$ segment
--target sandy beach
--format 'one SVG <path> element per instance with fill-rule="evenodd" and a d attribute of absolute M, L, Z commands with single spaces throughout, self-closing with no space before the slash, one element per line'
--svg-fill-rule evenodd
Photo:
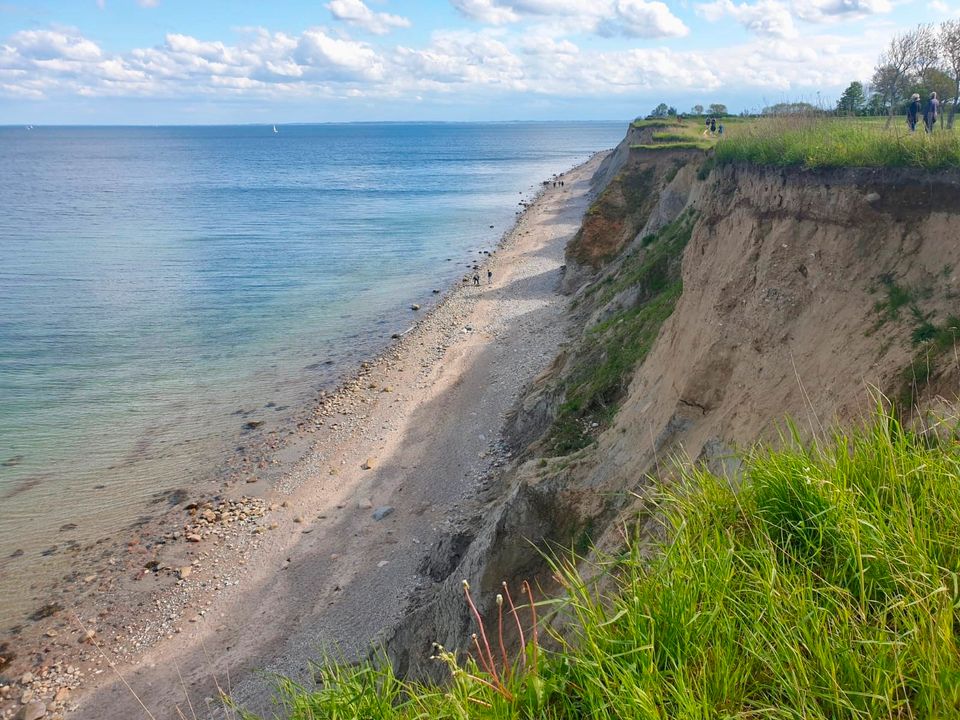
<path fill-rule="evenodd" d="M 411 309 L 411 327 L 383 356 L 368 362 L 337 392 L 324 395 L 302 430 L 316 439 L 313 448 L 278 479 L 239 485 L 219 498 L 178 508 L 184 526 L 151 550 L 145 571 L 139 540 L 129 542 L 122 564 L 135 574 L 150 574 L 156 586 L 144 599 L 144 591 L 124 593 L 124 582 L 110 581 L 84 605 L 66 609 L 22 636 L 31 653 L 17 653 L 18 665 L 31 658 L 34 668 L 6 691 L 6 716 L 12 716 L 24 697 L 48 702 L 49 715 L 92 720 L 229 716 L 218 699 L 221 689 L 249 709 L 270 714 L 271 673 L 307 679 L 309 662 L 327 653 L 353 659 L 364 654 L 404 611 L 411 593 L 428 591 L 431 581 L 421 570 L 445 530 L 478 513 L 495 497 L 497 477 L 511 458 L 500 438 L 505 416 L 526 386 L 552 360 L 567 337 L 565 297 L 558 290 L 565 245 L 578 228 L 591 196 L 590 181 L 602 154 L 565 174 L 563 187 L 546 184 L 493 254 L 478 254 L 482 285 L 474 287 L 471 272 L 428 315 Z M 273 463 L 285 463 L 282 450 Z"/>

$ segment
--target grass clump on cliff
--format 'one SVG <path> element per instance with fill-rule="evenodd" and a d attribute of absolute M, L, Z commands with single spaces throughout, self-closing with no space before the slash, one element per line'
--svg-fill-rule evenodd
<path fill-rule="evenodd" d="M 619 272 L 592 288 L 592 294 L 599 294 L 595 305 L 603 307 L 629 291 L 633 294 L 626 306 L 616 308 L 608 317 L 587 330 L 577 364 L 564 381 L 564 399 L 545 444 L 551 454 L 564 455 L 587 446 L 613 418 L 634 369 L 650 350 L 664 321 L 671 315 L 682 290 L 680 263 L 683 249 L 690 238 L 695 222 L 695 215 L 689 211 L 654 235 L 643 239 L 641 248 L 633 251 L 624 259 Z"/>
<path fill-rule="evenodd" d="M 930 136 L 921 130 L 911 134 L 899 122 L 888 128 L 881 119 L 790 116 L 760 119 L 734 128 L 715 148 L 716 160 L 721 164 L 740 162 L 768 166 L 800 166 L 810 168 L 843 167 L 917 167 L 929 169 L 960 168 L 960 132 L 938 129 Z"/>
<path fill-rule="evenodd" d="M 938 441 L 912 434 L 882 412 L 870 427 L 807 446 L 793 439 L 782 451 L 759 448 L 747 455 L 740 485 L 700 470 L 685 470 L 679 483 L 659 497 L 657 510 L 669 529 L 670 543 L 650 560 L 641 538 L 631 542 L 620 556 L 601 560 L 604 591 L 583 578 L 571 560 L 554 565 L 566 593 L 561 603 L 568 621 L 562 632 L 552 631 L 552 651 L 527 645 L 527 666 L 493 667 L 491 674 L 472 660 L 453 665 L 453 681 L 449 688 L 402 683 L 389 668 L 328 669 L 319 688 L 309 690 L 285 684 L 281 697 L 293 720 L 328 718 L 457 718 L 463 720 L 636 718 L 654 720 L 706 720 L 710 718 L 774 718 L 780 720 L 865 720 L 899 718 L 926 720 L 960 717 L 960 447 L 955 438 Z"/>

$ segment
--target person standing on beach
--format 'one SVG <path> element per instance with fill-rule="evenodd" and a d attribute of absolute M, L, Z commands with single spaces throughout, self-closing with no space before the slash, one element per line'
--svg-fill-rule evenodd
<path fill-rule="evenodd" d="M 475 273 L 473 277 L 473 281 L 475 287 L 480 285 L 480 278 L 479 274 Z"/>
<path fill-rule="evenodd" d="M 487 271 L 488 285 L 493 283 L 492 282 L 492 272 L 489 268 Z"/>
<path fill-rule="evenodd" d="M 939 112 L 939 102 L 936 92 L 932 92 L 929 99 L 924 112 L 924 120 L 927 133 L 932 133 L 936 123 Z"/>
<path fill-rule="evenodd" d="M 915 132 L 916 125 L 921 111 L 920 95 L 918 93 L 914 93 L 911 98 L 911 102 L 907 110 L 907 122 L 911 133 Z"/>

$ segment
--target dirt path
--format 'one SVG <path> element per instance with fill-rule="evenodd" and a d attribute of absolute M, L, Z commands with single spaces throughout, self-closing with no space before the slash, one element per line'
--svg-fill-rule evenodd
<path fill-rule="evenodd" d="M 280 505 L 269 514 L 274 526 L 237 571 L 199 570 L 191 581 L 217 587 L 216 602 L 202 602 L 175 621 L 177 632 L 120 672 L 156 719 L 220 716 L 217 685 L 249 709 L 270 713 L 270 672 L 305 678 L 308 662 L 327 651 L 356 658 L 402 614 L 409 593 L 425 582 L 418 570 L 444 529 L 458 517 L 458 509 L 507 458 L 499 439 L 504 417 L 526 384 L 552 360 L 566 336 L 566 299 L 557 291 L 564 246 L 577 230 L 590 198 L 589 182 L 602 156 L 597 156 L 564 176 L 564 187 L 548 187 L 522 217 L 497 253 L 481 258 L 483 285 L 458 287 L 384 357 L 368 366 L 345 394 L 330 398 L 318 420 L 325 430 L 315 449 L 293 469 L 270 499 Z M 130 691 L 108 671 L 98 687 L 87 693 L 70 717 L 80 720 L 127 720 L 148 716 Z M 487 284 L 486 267 L 493 271 L 493 283 Z"/>

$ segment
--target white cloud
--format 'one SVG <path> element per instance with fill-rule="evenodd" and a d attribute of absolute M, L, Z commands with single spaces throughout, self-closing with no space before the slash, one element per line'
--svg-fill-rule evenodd
<path fill-rule="evenodd" d="M 793 0 L 792 4 L 794 12 L 798 18 L 814 23 L 827 22 L 842 19 L 847 19 L 887 13 L 893 9 L 892 3 L 888 0 Z"/>
<path fill-rule="evenodd" d="M 430 45 L 422 50 L 398 47 L 396 59 L 408 83 L 434 85 L 471 84 L 475 85 L 496 86 L 521 90 L 527 88 L 523 62 L 508 46 L 490 32 L 442 31 L 434 34 Z"/>
<path fill-rule="evenodd" d="M 138 4 L 139 5 L 144 8 L 154 8 L 159 6 L 161 0 L 137 0 Z"/>
<path fill-rule="evenodd" d="M 851 20 L 890 12 L 894 8 L 889 0 L 760 0 L 737 3 L 732 0 L 715 0 L 709 3 L 697 4 L 696 12 L 709 21 L 715 22 L 726 16 L 731 17 L 751 33 L 763 37 L 794 38 L 798 36 L 796 21 L 818 24 L 833 23 L 845 20 Z"/>
<path fill-rule="evenodd" d="M 697 12 L 711 22 L 715 22 L 725 15 L 729 15 L 749 31 L 757 35 L 790 38 L 797 35 L 793 17 L 790 11 L 783 3 L 776 0 L 760 0 L 753 4 L 746 2 L 737 4 L 729 0 L 717 0 L 713 3 L 697 5 Z"/>
<path fill-rule="evenodd" d="M 10 45 L 19 55 L 37 60 L 60 58 L 80 61 L 95 60 L 101 57 L 101 50 L 96 44 L 73 31 L 45 30 L 30 30 L 15 33 L 8 41 Z"/>
<path fill-rule="evenodd" d="M 648 2 L 644 0 L 617 0 L 612 17 L 603 21 L 600 27 L 601 32 L 607 34 L 619 33 L 633 37 L 659 38 L 672 37 L 682 37 L 688 34 L 689 30 L 683 22 L 672 13 L 666 4 L 658 1 Z"/>
<path fill-rule="evenodd" d="M 375 50 L 367 44 L 354 41 L 337 39 L 329 36 L 322 29 L 314 28 L 304 32 L 301 36 L 293 56 L 297 63 L 310 69 L 313 76 L 342 80 L 352 79 L 363 80 L 377 80 L 383 76 L 383 64 Z"/>
<path fill-rule="evenodd" d="M 375 34 L 383 35 L 388 33 L 393 29 L 410 27 L 411 23 L 407 18 L 382 12 L 374 12 L 361 0 L 332 0 L 326 6 L 335 19 L 361 28 Z"/>
<path fill-rule="evenodd" d="M 502 6 L 494 0 L 451 0 L 452 5 L 461 13 L 468 18 L 486 24 L 501 25 L 520 21 L 520 15 L 508 6 Z"/>
<path fill-rule="evenodd" d="M 565 32 L 596 32 L 604 36 L 620 35 L 651 38 L 684 37 L 689 31 L 682 21 L 676 17 L 665 3 L 658 0 L 451 0 L 452 4 L 463 14 L 469 18 L 486 24 L 499 25 L 518 22 L 526 18 L 562 20 Z"/>
<path fill-rule="evenodd" d="M 599 51 L 588 42 L 580 46 L 553 31 L 550 24 L 435 32 L 426 44 L 387 50 L 337 34 L 328 28 L 313 27 L 295 35 L 258 28 L 244 29 L 234 43 L 171 32 L 160 45 L 110 54 L 72 29 L 20 31 L 0 42 L 0 97 L 14 98 L 123 96 L 165 98 L 245 98 L 362 99 L 367 103 L 389 98 L 502 98 L 522 95 L 581 99 L 661 97 L 668 100 L 679 92 L 717 95 L 717 91 L 734 89 L 738 95 L 770 91 L 795 100 L 801 88 L 829 89 L 846 85 L 851 78 L 869 76 L 876 52 L 887 40 L 876 29 L 857 37 L 808 33 L 801 44 L 786 37 L 787 31 L 769 23 L 757 27 L 753 14 L 775 0 L 740 3 L 713 2 L 701 13 L 735 17 L 746 25 L 754 24 L 761 36 L 751 42 L 702 51 L 652 47 Z M 639 26 L 666 33 L 671 25 L 659 25 L 640 14 Z M 620 11 L 643 9 L 631 2 Z"/>

